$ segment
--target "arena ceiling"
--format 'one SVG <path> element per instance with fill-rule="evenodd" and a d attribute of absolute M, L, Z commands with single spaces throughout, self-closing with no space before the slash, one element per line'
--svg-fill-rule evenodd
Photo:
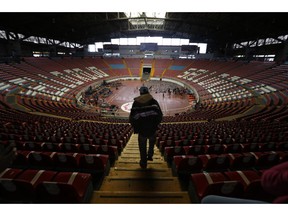
<path fill-rule="evenodd" d="M 47 13 L 29 12 L 8 13 L 0 13 L 0 30 L 22 34 L 26 37 L 33 36 L 42 37 L 75 43 L 83 45 L 97 42 L 110 41 L 111 38 L 145 36 L 159 36 L 171 38 L 185 38 L 190 39 L 190 42 L 218 43 L 227 42 L 231 43 L 258 39 L 264 37 L 276 37 L 280 35 L 288 34 L 288 27 L 287 23 L 288 17 L 288 13 L 281 13 L 263 12 L 251 13 L 235 12 L 231 13 L 225 12 L 193 12 L 189 13 L 173 12 L 167 12 L 164 19 L 151 17 L 141 13 L 138 18 L 128 18 L 125 13 L 119 12 L 94 12 L 96 13 L 84 12 Z"/>

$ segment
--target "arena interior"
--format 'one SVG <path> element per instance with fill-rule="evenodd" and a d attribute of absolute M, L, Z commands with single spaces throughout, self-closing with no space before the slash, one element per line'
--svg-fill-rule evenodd
<path fill-rule="evenodd" d="M 288 160 L 288 63 L 287 59 L 288 13 L 166 13 L 165 24 L 160 30 L 148 22 L 152 18 L 141 14 L 138 19 L 146 20 L 145 28 L 125 27 L 130 18 L 123 13 L 0 13 L 0 93 L 0 145 L 14 144 L 17 149 L 17 159 L 0 174 L 0 202 L 18 204 L 64 203 L 119 204 L 200 204 L 203 197 L 210 194 L 260 200 L 271 203 L 275 198 L 262 189 L 260 179 L 264 170 Z M 154 98 L 158 100 L 164 115 L 163 120 L 157 132 L 154 160 L 148 162 L 147 169 L 140 169 L 137 137 L 128 121 L 128 117 L 134 98 L 139 95 L 139 88 L 144 85 L 148 87 Z M 207 42 L 206 54 L 200 53 L 198 45 L 166 46 L 151 43 L 131 46 L 110 44 L 95 52 L 88 52 L 88 45 L 118 36 L 129 37 L 148 34 L 152 36 L 175 37 L 179 35 L 193 42 Z M 93 31 L 88 26 L 92 26 L 98 31 Z"/>

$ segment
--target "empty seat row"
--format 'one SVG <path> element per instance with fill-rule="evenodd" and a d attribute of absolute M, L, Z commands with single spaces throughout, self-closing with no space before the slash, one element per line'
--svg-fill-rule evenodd
<path fill-rule="evenodd" d="M 253 143 L 241 144 L 219 145 L 204 145 L 182 146 L 173 146 L 165 147 L 164 152 L 163 150 L 164 159 L 169 163 L 172 161 L 174 156 L 179 155 L 193 155 L 195 156 L 203 154 L 223 154 L 234 153 L 255 152 L 278 151 L 288 151 L 288 142 L 284 142 L 278 143 L 274 142 L 270 142 L 268 143 Z"/>
<path fill-rule="evenodd" d="M 118 158 L 118 146 L 104 145 L 82 144 L 59 143 L 41 142 L 42 143 L 30 142 L 25 142 L 21 143 L 17 141 L 16 146 L 18 150 L 35 151 L 43 151 L 56 152 L 73 153 L 94 154 L 99 154 L 108 155 L 109 157 L 110 164 L 113 165 L 116 159 L 117 161 Z"/>
<path fill-rule="evenodd" d="M 269 141 L 270 138 L 266 140 L 265 139 L 261 139 L 261 141 L 254 139 L 250 141 L 244 138 L 242 140 L 240 139 L 238 140 L 239 142 L 234 141 L 230 143 L 226 142 L 218 141 L 221 139 L 218 139 L 214 141 L 207 139 L 200 139 L 196 140 L 192 139 L 191 140 L 187 139 L 182 139 L 172 140 L 174 139 L 160 140 L 158 141 L 157 146 L 162 153 L 166 147 L 179 146 L 184 146 L 203 145 L 224 145 L 243 144 L 249 144 L 254 143 L 260 145 L 262 144 L 286 142 L 286 137 L 281 137 L 281 139 L 279 134 L 279 137 L 273 141 Z"/>
<path fill-rule="evenodd" d="M 3 203 L 87 203 L 90 201 L 93 191 L 92 177 L 89 173 L 73 172 L 59 172 L 47 170 L 35 170 L 31 169 L 25 170 L 12 168 L 8 168 L 1 173 L 0 174 L 0 202 Z"/>
<path fill-rule="evenodd" d="M 25 135 L 15 137 L 17 135 L 10 135 L 1 133 L 0 136 L 2 141 L 9 141 L 9 137 L 13 139 L 16 144 L 20 147 L 26 143 L 34 143 L 34 145 L 40 145 L 43 143 L 55 143 L 59 144 L 60 143 L 65 144 L 63 143 L 72 144 L 76 144 L 80 145 L 84 144 L 97 145 L 103 145 L 116 146 L 118 150 L 119 154 L 122 151 L 126 144 L 126 142 L 122 141 L 125 139 L 123 138 L 106 138 L 108 139 L 96 137 L 92 139 L 90 139 L 86 138 L 82 140 L 71 137 L 65 137 L 49 136 L 49 139 L 46 140 L 42 139 L 37 139 L 33 136 Z"/>
<path fill-rule="evenodd" d="M 189 186 L 188 191 L 192 201 L 201 202 L 204 196 L 211 195 L 216 195 L 230 197 L 259 200 L 267 202 L 271 202 L 274 198 L 273 196 L 264 191 L 261 185 L 261 172 L 250 170 L 243 171 L 235 171 L 219 172 L 215 172 L 205 173 L 207 172 L 191 174 L 189 180 Z"/>
<path fill-rule="evenodd" d="M 72 171 L 83 172 L 93 174 L 99 176 L 107 175 L 110 169 L 109 156 L 100 154 L 92 154 L 70 153 L 48 152 L 27 151 L 23 151 L 19 150 L 18 149 L 16 158 L 11 166 L 18 168 L 41 169 L 61 171 Z"/>
<path fill-rule="evenodd" d="M 258 170 L 268 168 L 280 163 L 288 160 L 288 152 L 249 152 L 241 154 L 239 153 L 230 154 L 232 153 L 219 155 L 208 154 L 195 156 L 189 155 L 182 155 L 174 156 L 172 164 L 172 169 L 173 175 L 186 179 L 191 173 L 210 172 L 220 171 L 237 170 L 246 170 L 253 169 Z"/>

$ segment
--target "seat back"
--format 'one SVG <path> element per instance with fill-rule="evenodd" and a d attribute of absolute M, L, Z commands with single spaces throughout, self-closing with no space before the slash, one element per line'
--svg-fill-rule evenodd
<path fill-rule="evenodd" d="M 206 164 L 204 164 L 204 168 L 202 168 L 206 171 L 223 171 L 227 170 L 230 166 L 230 162 L 229 157 L 225 155 L 220 155 L 222 156 L 218 156 L 209 158 Z"/>
<path fill-rule="evenodd" d="M 206 150 L 206 154 L 220 154 L 224 153 L 224 146 L 222 145 L 217 144 L 219 145 L 209 145 Z"/>
<path fill-rule="evenodd" d="M 179 164 L 178 169 L 178 173 L 188 174 L 192 173 L 196 173 L 202 171 L 203 166 L 202 162 L 198 157 L 190 156 L 191 157 L 187 157 L 183 158 Z"/>
<path fill-rule="evenodd" d="M 198 202 L 200 202 L 204 196 L 208 195 L 212 189 L 208 189 L 210 185 L 219 182 L 223 182 L 228 180 L 226 176 L 220 172 L 202 172 L 200 173 L 194 173 L 190 175 L 188 192 L 191 198 L 191 200 Z"/>
<path fill-rule="evenodd" d="M 74 170 L 74 169 L 78 168 L 78 163 L 75 157 L 71 154 L 59 153 L 55 153 L 52 158 L 54 162 L 55 166 L 58 170 L 65 170 L 70 169 Z"/>
<path fill-rule="evenodd" d="M 34 189 L 33 187 L 28 181 L 15 179 L 8 179 L 2 178 L 4 179 L 0 179 L 0 196 L 2 200 L 9 202 L 28 202 L 32 200 L 34 195 Z"/>
<path fill-rule="evenodd" d="M 80 203 L 81 201 L 75 189 L 72 185 L 66 183 L 45 181 L 41 183 L 35 188 L 37 198 L 37 202 L 42 203 Z"/>
<path fill-rule="evenodd" d="M 90 172 L 103 172 L 105 168 L 103 163 L 99 156 L 95 155 L 82 155 L 79 159 L 79 167 L 82 171 L 83 170 Z"/>
<path fill-rule="evenodd" d="M 54 163 L 51 157 L 47 154 L 45 154 L 41 152 L 31 152 L 28 156 L 28 161 L 30 166 L 35 168 L 44 169 L 48 169 L 53 167 L 54 165 Z"/>
<path fill-rule="evenodd" d="M 96 145 L 86 144 L 80 144 L 79 146 L 79 150 L 81 153 L 90 154 L 96 154 L 97 150 L 98 149 L 94 146 Z"/>
<path fill-rule="evenodd" d="M 192 146 L 188 148 L 186 154 L 189 155 L 200 155 L 205 153 L 205 147 L 200 145 L 194 145 L 196 146 Z"/>
<path fill-rule="evenodd" d="M 237 157 L 236 157 L 232 160 L 230 169 L 231 168 L 233 170 L 239 170 L 250 169 L 254 167 L 256 162 L 256 159 L 254 155 L 242 155 Z"/>
<path fill-rule="evenodd" d="M 268 152 L 270 153 L 265 153 L 259 156 L 258 161 L 257 159 L 255 167 L 259 169 L 268 168 L 278 164 L 280 161 L 280 155 L 278 153 L 274 152 Z"/>
<path fill-rule="evenodd" d="M 236 181 L 225 181 L 221 182 L 218 182 L 210 184 L 206 189 L 206 190 L 203 195 L 204 195 L 202 198 L 208 195 L 216 195 L 230 197 L 239 197 L 239 198 L 243 195 L 244 189 L 243 185 L 240 182 Z"/>
<path fill-rule="evenodd" d="M 227 145 L 226 149 L 226 153 L 242 153 L 243 148 L 241 144 L 230 144 L 228 145 Z"/>

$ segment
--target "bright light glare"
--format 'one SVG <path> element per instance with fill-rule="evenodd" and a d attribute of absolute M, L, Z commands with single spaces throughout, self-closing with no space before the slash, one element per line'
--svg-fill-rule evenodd
<path fill-rule="evenodd" d="M 173 38 L 153 37 L 137 37 L 135 38 L 117 38 L 111 39 L 111 42 L 98 42 L 89 46 L 88 48 L 90 52 L 96 52 L 92 50 L 94 50 L 98 51 L 98 49 L 103 49 L 103 44 L 107 44 L 124 45 L 141 45 L 141 43 L 157 43 L 159 47 L 160 46 L 172 46 L 191 45 L 196 45 L 201 48 L 199 52 L 202 54 L 205 54 L 207 49 L 207 44 L 203 43 L 189 43 L 189 39 Z M 95 48 L 92 47 L 95 46 Z"/>
<path fill-rule="evenodd" d="M 146 17 L 164 18 L 165 18 L 166 12 L 124 12 L 127 17 L 130 18 L 142 17 L 143 13 L 147 16 Z"/>

